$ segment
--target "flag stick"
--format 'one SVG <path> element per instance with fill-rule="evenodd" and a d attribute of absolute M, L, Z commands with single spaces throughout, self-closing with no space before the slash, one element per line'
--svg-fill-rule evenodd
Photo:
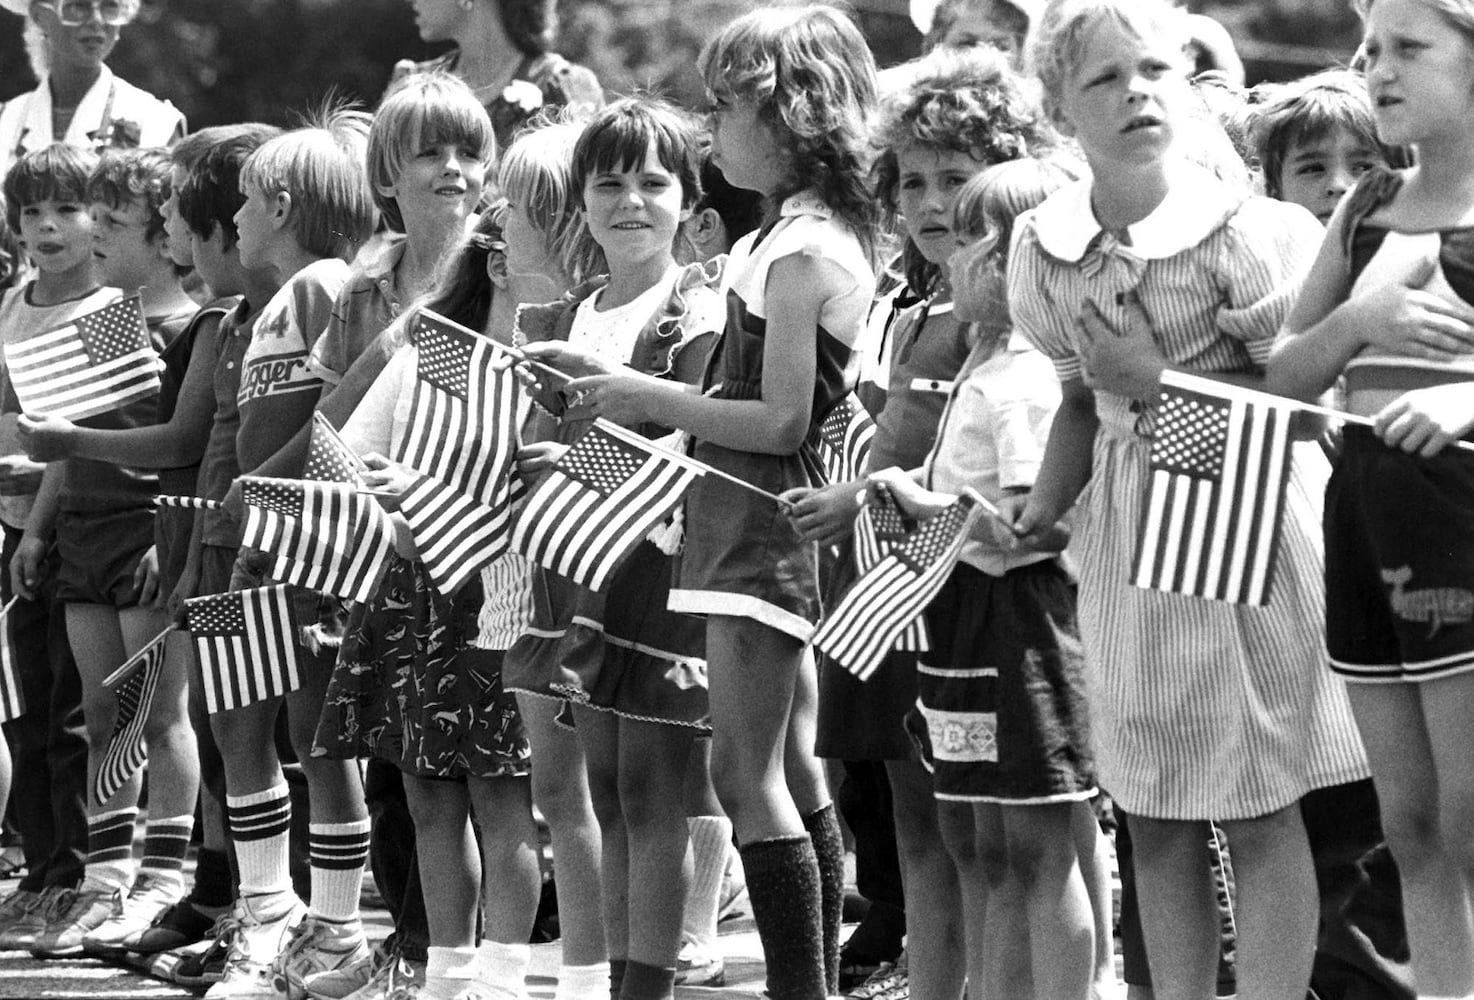
<path fill-rule="evenodd" d="M 0 608 L 0 619 L 3 619 L 12 609 L 20 599 L 18 594 L 14 596 Z"/>
<path fill-rule="evenodd" d="M 1374 418 L 1351 413 L 1324 406 L 1292 400 L 1295 406 L 1307 412 L 1364 426 L 1375 426 Z M 1451 443 L 1454 447 L 1474 451 L 1474 442 L 1461 439 L 1457 439 Z"/>
<path fill-rule="evenodd" d="M 154 505 L 162 507 L 186 508 L 204 510 L 217 510 L 222 508 L 223 504 L 219 501 L 189 496 L 162 494 L 154 497 Z"/>
<path fill-rule="evenodd" d="M 102 682 L 102 687 L 111 687 L 132 670 L 155 645 L 164 640 L 169 633 L 175 630 L 176 626 L 172 623 L 142 647 Z"/>

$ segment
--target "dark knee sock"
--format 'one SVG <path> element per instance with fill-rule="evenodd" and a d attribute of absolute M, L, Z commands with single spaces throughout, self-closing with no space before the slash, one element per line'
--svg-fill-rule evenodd
<path fill-rule="evenodd" d="M 821 1000 L 826 994 L 819 869 L 811 839 L 806 835 L 753 842 L 740 848 L 750 901 L 763 949 L 767 980 L 767 994 L 770 1000 Z"/>
<path fill-rule="evenodd" d="M 625 977 L 628 963 L 626 959 L 618 959 L 610 958 L 610 990 L 611 1000 L 620 1000 L 623 982 Z"/>
<path fill-rule="evenodd" d="M 230 907 L 236 894 L 226 853 L 218 850 L 201 848 L 198 852 L 193 888 L 189 896 L 191 903 L 205 907 Z"/>
<path fill-rule="evenodd" d="M 831 803 L 803 818 L 804 825 L 809 834 L 818 864 L 822 906 L 822 926 L 827 994 L 833 995 L 839 993 L 839 940 L 842 924 L 844 893 L 844 849 L 841 831 L 836 811 Z"/>
<path fill-rule="evenodd" d="M 673 1000 L 675 969 L 657 967 L 631 960 L 626 960 L 618 1000 Z"/>

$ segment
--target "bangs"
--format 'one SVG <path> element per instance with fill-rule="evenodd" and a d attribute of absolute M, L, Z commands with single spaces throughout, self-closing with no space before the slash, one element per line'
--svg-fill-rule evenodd
<path fill-rule="evenodd" d="M 580 199 L 588 178 L 602 174 L 638 171 L 644 166 L 648 154 L 653 151 L 656 161 L 683 184 L 682 201 L 684 208 L 694 204 L 700 197 L 701 132 L 694 118 L 663 102 L 632 97 L 616 103 L 601 113 L 584 128 L 573 151 L 572 189 Z"/>
<path fill-rule="evenodd" d="M 5 179 L 4 192 L 7 204 L 12 208 L 45 201 L 86 203 L 89 177 L 97 162 L 96 154 L 61 144 L 56 144 L 25 155 L 12 166 Z"/>

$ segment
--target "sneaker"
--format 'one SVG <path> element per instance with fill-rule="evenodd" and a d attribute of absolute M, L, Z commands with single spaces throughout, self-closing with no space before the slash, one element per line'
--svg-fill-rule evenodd
<path fill-rule="evenodd" d="M 45 929 L 38 935 L 29 950 L 34 957 L 46 959 L 77 956 L 83 953 L 83 941 L 86 935 L 107 921 L 122 908 L 123 892 L 120 887 L 84 879 L 83 885 L 74 890 L 67 890 L 57 896 L 46 921 Z"/>
<path fill-rule="evenodd" d="M 128 950 L 146 955 L 152 955 L 184 948 L 210 938 L 216 921 L 202 912 L 187 898 L 179 901 L 172 906 L 152 925 L 138 932 L 124 942 Z"/>
<path fill-rule="evenodd" d="M 693 942 L 684 941 L 678 954 L 675 978 L 675 985 L 694 986 L 720 987 L 725 985 L 724 959 L 720 954 L 700 953 Z"/>
<path fill-rule="evenodd" d="M 305 917 L 306 907 L 292 892 L 240 896 L 224 929 L 228 931 L 230 940 L 222 977 L 205 994 L 207 1000 L 279 1000 L 281 993 L 275 986 L 274 963 L 290 940 L 290 932 Z"/>
<path fill-rule="evenodd" d="M 155 967 L 169 972 L 169 978 L 178 985 L 201 990 L 223 979 L 225 965 L 236 930 L 237 917 L 233 909 L 218 918 L 206 940 L 159 954 Z"/>
<path fill-rule="evenodd" d="M 378 976 L 387 964 L 399 960 L 396 938 L 391 934 L 355 961 L 332 969 L 311 973 L 304 977 L 304 987 L 307 993 L 318 1000 L 343 1000 L 361 989 Z"/>
<path fill-rule="evenodd" d="M 278 957 L 273 969 L 274 985 L 291 1000 L 303 1000 L 306 996 L 305 980 L 308 976 L 354 965 L 372 955 L 362 930 L 362 924 L 356 919 L 346 923 L 330 921 L 310 915 L 297 924 L 288 943 Z"/>
<path fill-rule="evenodd" d="M 908 973 L 905 968 L 892 963 L 885 964 L 861 984 L 845 994 L 847 1000 L 906 1000 L 909 996 Z"/>
<path fill-rule="evenodd" d="M 127 941 L 151 927 L 177 903 L 183 894 L 183 887 L 179 877 L 172 875 L 161 876 L 151 870 L 140 874 L 116 913 L 83 937 L 82 948 L 86 953 L 102 957 L 118 956 L 129 950 Z"/>
<path fill-rule="evenodd" d="M 17 889 L 0 900 L 0 938 L 9 932 L 11 928 L 26 918 L 37 906 L 41 897 L 40 893 L 28 890 Z"/>
<path fill-rule="evenodd" d="M 425 981 L 425 963 L 396 958 L 385 963 L 365 985 L 341 1000 L 415 1000 Z"/>

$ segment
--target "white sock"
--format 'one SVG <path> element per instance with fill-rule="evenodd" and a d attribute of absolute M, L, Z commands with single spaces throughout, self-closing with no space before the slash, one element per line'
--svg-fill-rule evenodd
<path fill-rule="evenodd" d="M 438 947 L 432 946 L 427 949 L 426 979 L 457 980 L 471 981 L 477 977 L 479 957 L 478 951 L 474 946 L 458 947 Z"/>
<path fill-rule="evenodd" d="M 559 968 L 554 996 L 554 1000 L 607 1000 L 610 989 L 610 964 L 606 961 L 589 965 L 572 966 L 564 965 Z"/>
<path fill-rule="evenodd" d="M 227 795 L 227 815 L 229 831 L 235 845 L 239 868 L 239 885 L 241 893 L 251 895 L 269 893 L 290 892 L 292 888 L 289 866 L 289 845 L 291 810 L 288 786 L 283 782 L 266 790 L 239 796 Z"/>
<path fill-rule="evenodd" d="M 364 867 L 368 855 L 370 822 L 366 819 L 343 823 L 311 823 L 309 827 L 309 847 L 311 870 L 311 913 L 337 923 L 358 922 L 360 897 Z"/>
<path fill-rule="evenodd" d="M 687 819 L 693 862 L 693 873 L 685 903 L 682 923 L 683 937 L 694 944 L 699 953 L 705 955 L 715 948 L 718 931 L 718 912 L 728 853 L 731 849 L 732 825 L 726 816 L 695 816 Z"/>
<path fill-rule="evenodd" d="M 88 817 L 88 855 L 85 867 L 85 879 L 94 883 L 127 891 L 135 876 L 137 863 L 131 854 L 138 808 L 128 807 Z"/>
<path fill-rule="evenodd" d="M 525 980 L 531 957 L 531 946 L 527 944 L 509 944 L 485 939 L 478 948 L 479 969 L 477 979 L 496 994 L 514 1000 L 525 995 Z"/>

